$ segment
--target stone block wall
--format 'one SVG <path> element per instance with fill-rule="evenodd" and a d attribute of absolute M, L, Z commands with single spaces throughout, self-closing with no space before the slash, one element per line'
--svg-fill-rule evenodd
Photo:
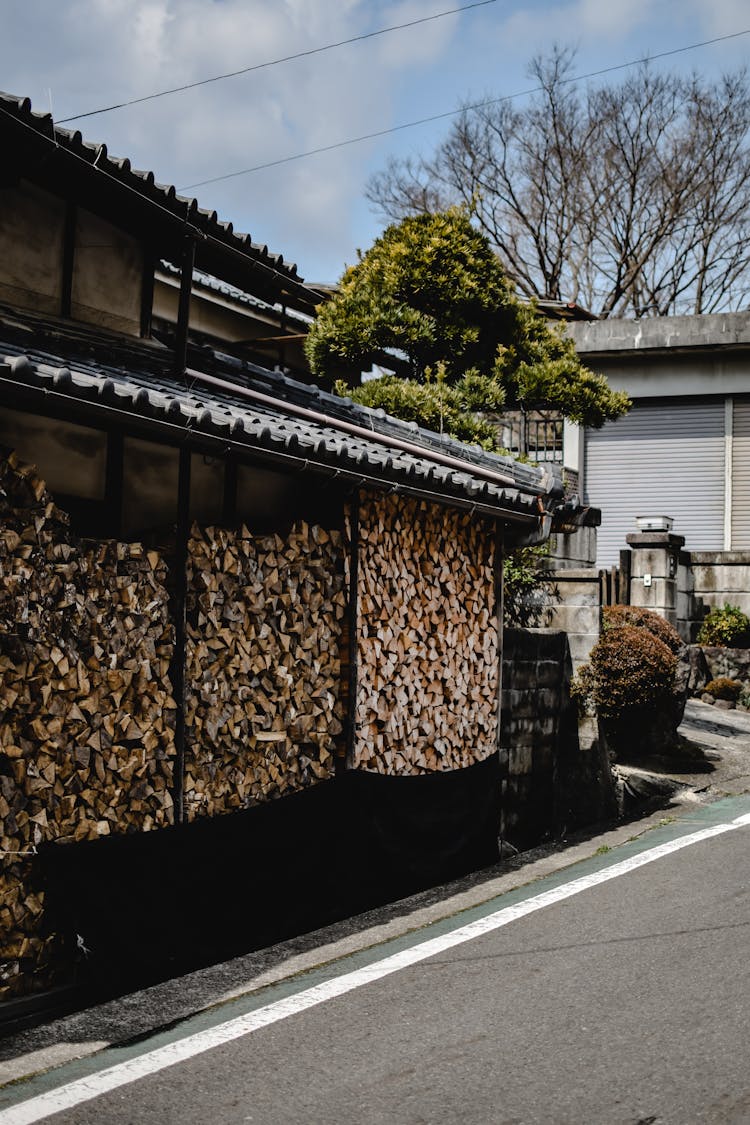
<path fill-rule="evenodd" d="M 750 617 L 750 552 L 696 552 L 682 551 L 678 573 L 677 616 L 676 626 L 685 640 L 691 642 L 695 640 L 702 621 L 711 609 L 729 604 L 737 607 Z"/>
<path fill-rule="evenodd" d="M 553 570 L 558 570 L 571 568 L 576 569 L 592 567 L 596 561 L 597 543 L 597 528 L 593 526 L 583 526 L 570 531 L 556 533 L 551 537 L 548 557 L 544 562 L 547 568 Z"/>
<path fill-rule="evenodd" d="M 750 552 L 736 551 L 701 552 L 684 550 L 684 537 L 668 532 L 650 532 L 628 535 L 627 543 L 630 550 L 629 601 L 631 605 L 647 608 L 663 616 L 680 634 L 688 644 L 695 641 L 702 621 L 711 609 L 729 604 L 738 607 L 750 617 Z"/>
<path fill-rule="evenodd" d="M 572 828 L 588 824 L 614 813 L 615 807 L 612 777 L 607 758 L 598 741 L 595 721 L 588 719 L 580 720 L 569 690 L 573 672 L 569 638 L 564 631 L 548 629 L 523 630 L 507 628 L 504 632 L 501 733 L 501 836 L 517 847 L 527 847 Z"/>
<path fill-rule="evenodd" d="M 591 650 L 599 637 L 601 628 L 602 572 L 595 568 L 568 568 L 550 572 L 544 623 L 551 629 L 560 630 L 567 634 L 570 655 L 574 672 L 587 661 Z"/>
<path fill-rule="evenodd" d="M 508 629 L 504 630 L 500 756 L 503 773 L 501 808 L 501 834 L 516 846 L 527 846 L 548 832 L 555 819 L 555 797 L 556 761 L 560 732 L 560 720 L 566 705 L 566 636 L 561 631 Z"/>

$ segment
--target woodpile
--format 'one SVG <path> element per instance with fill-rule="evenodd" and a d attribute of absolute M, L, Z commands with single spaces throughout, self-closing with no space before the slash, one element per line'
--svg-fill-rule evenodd
<path fill-rule="evenodd" d="M 370 771 L 401 776 L 465 767 L 490 756 L 497 748 L 499 653 L 494 581 L 494 525 L 474 516 L 411 499 L 392 496 L 366 496 L 361 502 L 359 520 L 357 687 L 353 766 Z"/>
<path fill-rule="evenodd" d="M 193 529 L 188 552 L 188 638 L 186 658 L 186 720 L 185 805 L 188 818 L 230 812 L 332 777 L 335 751 L 343 733 L 344 710 L 341 694 L 340 639 L 347 606 L 341 533 L 298 522 L 284 538 L 277 534 L 254 536 L 244 526 L 237 532 L 217 528 Z"/>
<path fill-rule="evenodd" d="M 498 644 L 494 589 L 494 526 L 468 515 L 403 498 L 366 495 L 360 509 L 356 631 L 349 635 L 349 554 L 342 532 L 297 522 L 286 535 L 194 527 L 187 548 L 184 804 L 187 819 L 229 813 L 332 777 L 335 758 L 344 756 L 350 651 L 357 671 L 352 766 L 387 774 L 413 774 L 464 767 L 495 752 L 497 732 Z M 78 540 L 33 467 L 0 450 L 0 998 L 50 984 L 59 940 L 48 929 L 34 858 L 37 846 L 159 828 L 173 822 L 172 787 L 177 707 L 169 679 L 175 654 L 167 569 L 163 556 L 136 543 Z"/>
<path fill-rule="evenodd" d="M 24 972 L 36 971 L 38 987 L 43 982 L 52 936 L 43 936 L 43 892 L 34 890 L 33 850 L 46 841 L 79 841 L 119 832 L 145 831 L 172 822 L 171 786 L 175 708 L 168 675 L 173 646 L 163 560 L 138 544 L 77 541 L 33 467 L 20 463 L 13 453 L 0 458 L 0 917 L 0 996 L 14 990 Z"/>

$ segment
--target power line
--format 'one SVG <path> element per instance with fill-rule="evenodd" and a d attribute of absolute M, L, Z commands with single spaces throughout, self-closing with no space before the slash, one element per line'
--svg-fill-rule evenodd
<path fill-rule="evenodd" d="M 437 20 L 455 14 L 496 3 L 498 0 L 475 0 L 462 6 L 356 36 L 253 65 L 237 70 L 150 94 L 64 118 L 59 119 L 58 124 L 63 124 L 138 104 L 169 95 L 189 90 L 288 62 L 328 51 L 344 46 L 374 38 L 396 31 L 405 29 Z"/>
<path fill-rule="evenodd" d="M 390 127 L 287 156 L 187 185 L 178 189 L 182 192 L 278 166 L 366 141 L 456 116 L 464 112 L 502 103 L 539 92 L 544 88 L 538 86 L 530 89 L 478 102 Z M 616 71 L 694 50 L 699 48 L 750 34 L 750 28 L 686 46 L 661 52 L 560 80 L 565 84 L 602 76 Z"/>

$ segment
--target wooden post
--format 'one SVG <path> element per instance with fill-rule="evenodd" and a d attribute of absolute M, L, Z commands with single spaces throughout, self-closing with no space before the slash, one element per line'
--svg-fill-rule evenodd
<path fill-rule="evenodd" d="M 186 612 L 188 540 L 190 532 L 190 518 L 189 514 L 190 490 L 191 450 L 183 446 L 180 450 L 178 491 L 178 507 L 175 554 L 175 581 L 174 604 L 175 644 L 173 662 L 173 684 L 174 698 L 177 705 L 175 728 L 175 763 L 173 781 L 173 798 L 175 814 L 175 823 L 182 823 L 184 819 L 185 732 L 186 683 L 185 679 L 186 657 Z"/>
<path fill-rule="evenodd" d="M 348 602 L 348 617 L 349 647 L 347 747 L 345 761 L 345 768 L 353 763 L 356 744 L 356 710 L 358 679 L 357 654 L 358 650 L 358 581 L 360 540 L 359 529 L 360 493 L 358 489 L 353 492 L 350 504 L 350 556 Z"/>
<path fill-rule="evenodd" d="M 124 443 L 122 431 L 109 430 L 107 434 L 107 445 L 105 479 L 104 520 L 106 527 L 105 534 L 107 538 L 119 538 L 122 533 L 122 520 L 124 465 Z"/>
<path fill-rule="evenodd" d="M 504 612 L 504 590 L 503 569 L 505 550 L 503 527 L 498 520 L 495 529 L 494 575 L 496 618 L 498 641 L 497 717 L 497 752 L 500 770 L 499 803 L 500 841 L 500 858 L 502 858 L 502 842 L 505 829 L 505 819 L 504 812 L 507 793 L 509 773 L 509 763 L 504 763 L 501 751 L 502 747 L 502 725 L 503 711 L 502 704 L 504 636 L 503 616 Z"/>
<path fill-rule="evenodd" d="M 71 314 L 76 231 L 77 221 L 77 205 L 71 200 L 67 200 L 64 221 L 63 244 L 63 253 L 61 277 L 60 315 L 65 318 L 69 318 Z"/>
<path fill-rule="evenodd" d="M 190 308 L 194 262 L 195 262 L 195 242 L 193 236 L 187 234 L 184 239 L 181 260 L 181 275 L 173 370 L 175 375 L 182 376 L 186 369 Z"/>
<path fill-rule="evenodd" d="M 631 591 L 631 579 L 632 551 L 625 549 L 620 551 L 619 588 L 618 603 L 624 605 L 630 605 Z"/>

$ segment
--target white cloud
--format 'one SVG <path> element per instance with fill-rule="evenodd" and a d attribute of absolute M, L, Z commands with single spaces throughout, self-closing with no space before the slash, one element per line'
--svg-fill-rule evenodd
<path fill-rule="evenodd" d="M 518 0 L 512 13 L 509 0 L 273 67 L 74 123 L 88 139 L 106 141 L 108 149 L 178 187 L 368 133 L 452 107 L 475 90 L 502 93 L 524 88 L 523 67 L 533 53 L 559 43 L 581 42 L 580 71 L 637 56 L 643 47 L 656 50 L 735 30 L 746 19 L 743 0 L 717 0 L 708 8 L 697 0 L 678 5 L 666 0 Z M 31 96 L 36 108 L 47 109 L 49 88 L 57 118 L 270 60 L 458 6 L 435 0 L 171 0 L 3 0 L 3 34 L 0 38 L 0 73 L 6 90 Z M 368 246 L 373 233 L 361 195 L 372 161 L 381 166 L 388 151 L 408 151 L 439 135 L 443 127 L 401 132 L 382 142 L 366 142 L 196 190 L 200 202 L 299 264 L 302 273 L 318 280 L 333 280 L 354 257 L 354 246 Z M 699 65 L 701 60 L 686 55 L 684 66 Z"/>

